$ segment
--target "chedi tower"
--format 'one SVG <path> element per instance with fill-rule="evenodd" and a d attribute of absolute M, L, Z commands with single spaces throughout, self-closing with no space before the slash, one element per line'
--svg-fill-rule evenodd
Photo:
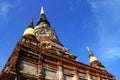
<path fill-rule="evenodd" d="M 33 24 L 33 20 L 30 21 L 30 23 L 24 32 L 23 35 L 16 45 L 16 46 L 13 52 L 9 58 L 5 66 L 0 74 L 0 80 L 115 80 L 115 76 L 106 71 L 104 66 L 100 63 L 96 57 L 94 56 L 89 47 L 87 47 L 90 59 L 90 65 L 85 64 L 77 61 L 77 57 L 71 53 L 70 53 L 69 49 L 65 48 L 59 41 L 59 40 L 55 31 L 50 24 L 51 23 L 47 20 L 43 7 L 41 7 L 41 11 L 39 20 L 34 28 Z"/>

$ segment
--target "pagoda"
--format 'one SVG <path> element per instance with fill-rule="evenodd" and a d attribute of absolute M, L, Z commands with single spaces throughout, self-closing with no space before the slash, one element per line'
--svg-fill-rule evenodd
<path fill-rule="evenodd" d="M 42 6 L 41 9 L 40 17 L 35 27 L 33 25 L 33 18 L 30 22 L 30 23 L 24 32 L 21 38 L 17 43 L 15 48 L 8 60 L 1 73 L 0 74 L 0 80 L 115 80 L 115 76 L 108 72 L 98 59 L 94 55 L 88 46 L 87 47 L 89 57 L 90 61 L 90 65 L 85 64 L 78 61 L 77 60 L 77 56 L 76 56 L 69 51 L 69 49 L 64 47 L 60 42 L 55 31 L 52 26 L 51 26 L 49 21 L 48 21 L 43 8 Z"/>

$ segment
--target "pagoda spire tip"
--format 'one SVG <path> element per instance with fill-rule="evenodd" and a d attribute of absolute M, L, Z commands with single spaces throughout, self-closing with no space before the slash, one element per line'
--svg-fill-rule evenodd
<path fill-rule="evenodd" d="M 87 50 L 90 51 L 90 49 L 87 45 Z"/>
<path fill-rule="evenodd" d="M 45 7 L 41 6 L 41 14 L 44 14 L 44 8 Z"/>
<path fill-rule="evenodd" d="M 87 49 L 89 56 L 93 56 L 93 54 L 89 47 L 87 45 Z"/>
<path fill-rule="evenodd" d="M 29 26 L 33 26 L 33 17 L 30 22 Z"/>

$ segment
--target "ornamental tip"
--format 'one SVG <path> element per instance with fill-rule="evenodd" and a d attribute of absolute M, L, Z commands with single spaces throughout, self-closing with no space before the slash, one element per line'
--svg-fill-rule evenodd
<path fill-rule="evenodd" d="M 87 49 L 89 56 L 94 56 L 94 55 L 88 46 L 87 45 Z"/>
<path fill-rule="evenodd" d="M 87 50 L 90 51 L 90 49 L 87 45 Z"/>
<path fill-rule="evenodd" d="M 41 8 L 41 14 L 44 14 L 44 9 L 42 5 Z"/>
<path fill-rule="evenodd" d="M 31 27 L 33 27 L 33 18 L 32 18 L 29 25 Z"/>

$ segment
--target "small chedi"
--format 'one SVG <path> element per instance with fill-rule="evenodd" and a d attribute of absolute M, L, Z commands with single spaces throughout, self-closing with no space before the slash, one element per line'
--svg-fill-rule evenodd
<path fill-rule="evenodd" d="M 33 25 L 33 20 L 31 20 L 31 21 L 27 28 L 24 32 L 23 35 L 16 45 L 16 46 L 13 52 L 9 58 L 5 66 L 0 74 L 0 80 L 115 80 L 115 76 L 108 72 L 105 68 L 94 55 L 90 49 L 91 48 L 87 47 L 88 53 L 90 60 L 90 65 L 85 64 L 77 61 L 77 56 L 76 56 L 71 53 L 70 53 L 69 49 L 65 48 L 59 41 L 55 31 L 51 26 L 49 22 L 46 17 L 43 7 L 41 7 L 41 11 L 40 18 L 35 27 Z"/>

